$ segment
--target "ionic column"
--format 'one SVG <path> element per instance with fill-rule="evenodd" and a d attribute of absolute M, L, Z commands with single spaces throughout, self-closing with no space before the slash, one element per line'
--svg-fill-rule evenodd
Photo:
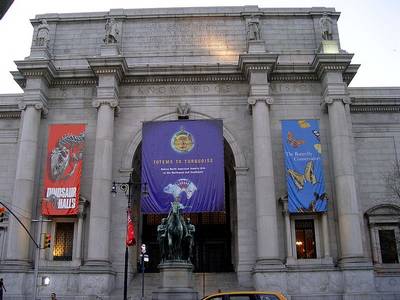
<path fill-rule="evenodd" d="M 340 72 L 327 72 L 323 74 L 324 99 L 328 109 L 330 133 L 330 141 L 332 152 L 336 203 L 337 203 L 340 246 L 341 253 L 340 258 L 342 264 L 349 262 L 358 262 L 364 258 L 363 252 L 361 222 L 357 197 L 352 156 L 351 141 L 350 132 L 346 115 L 345 106 L 349 104 L 350 100 L 347 95 L 347 91 Z"/>
<path fill-rule="evenodd" d="M 16 170 L 16 175 L 11 209 L 15 212 L 28 230 L 31 231 L 32 212 L 32 208 L 35 192 L 35 175 L 37 171 L 38 143 L 41 114 L 45 107 L 41 100 L 36 101 L 29 101 L 20 103 L 20 109 L 22 109 L 22 114 L 18 155 Z M 7 250 L 5 263 L 10 264 L 24 265 L 28 263 L 28 258 L 29 246 L 31 242 L 24 229 L 17 221 L 14 217 L 10 217 L 9 220 Z"/>
<path fill-rule="evenodd" d="M 110 191 L 112 184 L 112 164 L 113 158 L 112 154 L 113 146 L 114 118 L 114 111 L 118 104 L 117 100 L 107 100 L 103 99 L 93 101 L 93 106 L 98 109 L 97 116 L 97 122 L 93 174 L 91 196 L 90 221 L 89 229 L 87 265 L 109 265 L 109 259 L 110 217 L 111 207 L 110 199 L 111 197 Z"/>
<path fill-rule="evenodd" d="M 256 270 L 263 269 L 262 265 L 271 265 L 282 264 L 279 258 L 277 215 L 273 167 L 271 139 L 269 111 L 269 105 L 273 104 L 273 99 L 268 96 L 249 96 L 248 102 L 252 109 L 253 123 L 254 171 L 255 180 L 256 214 L 257 240 L 257 257 Z"/>

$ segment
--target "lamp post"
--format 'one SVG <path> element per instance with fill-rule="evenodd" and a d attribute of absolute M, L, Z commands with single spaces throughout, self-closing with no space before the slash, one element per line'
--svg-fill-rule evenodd
<path fill-rule="evenodd" d="M 144 186 L 142 191 L 141 189 L 141 196 L 146 197 L 148 194 L 147 187 L 147 183 L 137 182 L 133 181 L 133 175 L 131 171 L 128 182 L 118 182 L 114 181 L 111 189 L 111 193 L 112 193 L 114 197 L 117 193 L 117 186 L 124 192 L 127 197 L 128 201 L 127 206 L 127 221 L 131 212 L 133 191 L 133 186 L 140 186 L 140 188 Z M 127 300 L 127 282 L 128 266 L 128 262 L 129 254 L 127 241 L 125 244 L 124 273 L 124 295 L 123 300 Z"/>

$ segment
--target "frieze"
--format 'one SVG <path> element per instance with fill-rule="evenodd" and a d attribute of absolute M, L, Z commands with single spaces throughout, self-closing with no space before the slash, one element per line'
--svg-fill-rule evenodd
<path fill-rule="evenodd" d="M 132 86 L 121 89 L 120 94 L 121 97 L 138 96 L 175 96 L 198 95 L 247 95 L 248 91 L 248 84 L 206 84 L 178 85 L 174 85 L 150 85 Z"/>
<path fill-rule="evenodd" d="M 271 94 L 275 95 L 284 94 L 293 94 L 295 95 L 304 94 L 319 95 L 321 92 L 321 85 L 318 83 L 282 83 L 272 82 L 270 85 L 271 90 Z"/>
<path fill-rule="evenodd" d="M 178 76 L 153 76 L 147 77 L 143 76 L 137 77 L 131 77 L 123 79 L 122 84 L 137 84 L 150 83 L 148 84 L 155 83 L 190 83 L 197 82 L 201 83 L 212 82 L 239 81 L 245 81 L 245 77 L 240 74 L 231 74 L 227 75 L 200 75 Z"/>

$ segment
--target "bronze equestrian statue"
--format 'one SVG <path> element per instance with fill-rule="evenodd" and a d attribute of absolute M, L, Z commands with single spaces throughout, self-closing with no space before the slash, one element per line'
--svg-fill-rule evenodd
<path fill-rule="evenodd" d="M 162 263 L 166 261 L 190 261 L 192 254 L 192 249 L 194 242 L 194 238 L 195 226 L 188 220 L 185 222 L 181 212 L 185 207 L 184 205 L 179 202 L 179 196 L 171 204 L 171 208 L 168 217 L 162 219 L 161 224 L 157 228 L 157 238 L 160 246 L 161 262 Z"/>

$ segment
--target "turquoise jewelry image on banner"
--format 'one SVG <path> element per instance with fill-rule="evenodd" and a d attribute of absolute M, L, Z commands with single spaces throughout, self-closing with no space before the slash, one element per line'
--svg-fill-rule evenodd
<path fill-rule="evenodd" d="M 325 188 L 323 169 L 323 164 L 321 158 L 321 149 L 319 125 L 319 120 L 282 120 L 282 139 L 284 151 L 288 197 L 288 208 L 290 213 L 321 212 L 327 211 L 327 202 L 328 200 Z"/>

